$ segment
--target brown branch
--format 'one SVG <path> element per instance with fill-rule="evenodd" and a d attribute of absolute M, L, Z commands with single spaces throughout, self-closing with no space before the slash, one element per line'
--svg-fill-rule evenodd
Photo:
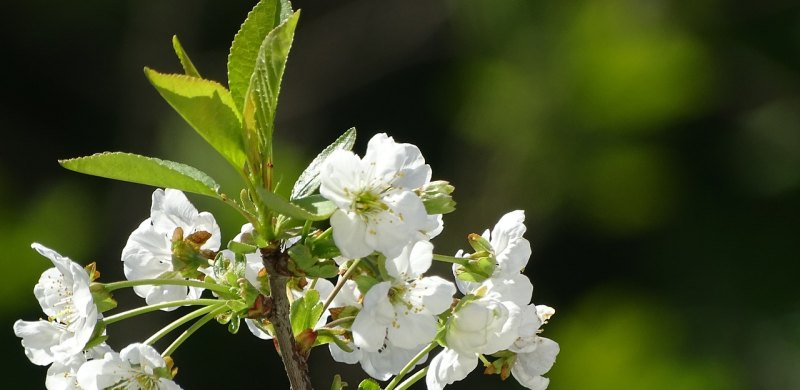
<path fill-rule="evenodd" d="M 279 245 L 275 244 L 266 248 L 261 248 L 262 261 L 268 273 L 272 304 L 272 309 L 267 315 L 274 328 L 278 346 L 292 390 L 312 390 L 306 358 L 295 342 L 290 321 L 290 306 L 286 290 L 286 286 L 290 275 L 287 269 L 289 255 L 281 251 Z"/>

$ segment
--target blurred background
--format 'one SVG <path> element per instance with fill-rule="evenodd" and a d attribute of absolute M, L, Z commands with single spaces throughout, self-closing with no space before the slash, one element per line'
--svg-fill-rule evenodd
<path fill-rule="evenodd" d="M 458 212 L 445 217 L 446 232 L 435 241 L 438 253 L 449 254 L 466 247 L 465 235 L 489 228 L 507 211 L 524 208 L 534 253 L 526 272 L 535 284 L 534 301 L 558 310 L 543 334 L 558 341 L 563 349 L 550 375 L 552 389 L 800 389 L 800 43 L 800 4 L 793 1 L 733 2 L 710 0 L 687 2 L 618 0 L 565 2 L 470 0 L 294 1 L 303 11 L 284 80 L 275 140 L 278 173 L 288 185 L 317 152 L 352 125 L 359 129 L 358 153 L 374 133 L 386 131 L 400 141 L 418 144 L 437 177 L 454 183 Z M 144 65 L 166 72 L 181 72 L 169 40 L 176 33 L 204 77 L 224 82 L 228 45 L 254 1 L 185 0 L 175 1 L 138 0 L 61 2 L 36 0 L 7 3 L 1 66 L 4 104 L 0 105 L 0 124 L 6 145 L 0 157 L 0 242 L 6 274 L 0 287 L 4 382 L 7 388 L 43 388 L 46 368 L 29 364 L 11 328 L 16 319 L 36 320 L 41 314 L 31 288 L 50 263 L 28 247 L 36 240 L 83 264 L 96 260 L 106 282 L 123 278 L 119 254 L 130 232 L 149 214 L 151 188 L 79 175 L 60 168 L 55 160 L 106 151 L 127 151 L 188 163 L 212 175 L 232 194 L 238 191 L 237 177 L 152 89 L 141 72 Z M 206 326 L 173 356 L 182 373 L 176 379 L 185 388 L 288 387 L 273 346 L 243 331 L 231 337 L 223 326 Z M 115 349 L 147 337 L 176 315 L 158 313 L 109 329 Z M 335 372 L 355 387 L 362 377 L 357 368 L 333 363 L 322 347 L 310 356 L 316 387 L 327 388 Z M 242 221 L 222 206 L 196 196 L 191 198 L 199 209 L 213 211 L 223 228 L 223 243 L 237 234 Z M 476 372 L 451 388 L 520 388 L 512 378 L 503 382 Z M 120 307 L 131 308 L 142 303 L 136 296 L 122 294 Z"/>

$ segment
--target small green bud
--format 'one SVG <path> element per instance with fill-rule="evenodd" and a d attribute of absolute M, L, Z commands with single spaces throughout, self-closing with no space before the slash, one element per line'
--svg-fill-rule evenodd
<path fill-rule="evenodd" d="M 454 191 L 454 187 L 445 181 L 433 181 L 418 189 L 417 192 L 421 199 L 429 215 L 440 214 L 446 214 L 454 211 L 456 203 L 450 194 Z"/>

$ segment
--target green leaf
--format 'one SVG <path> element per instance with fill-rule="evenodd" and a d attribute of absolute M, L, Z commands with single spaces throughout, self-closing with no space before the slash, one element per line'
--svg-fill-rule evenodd
<path fill-rule="evenodd" d="M 302 198 L 311 194 L 320 186 L 319 171 L 322 165 L 329 155 L 336 150 L 345 150 L 349 151 L 353 148 L 356 138 L 356 128 L 350 128 L 319 154 L 315 158 L 303 172 L 295 183 L 291 193 L 290 199 Z"/>
<path fill-rule="evenodd" d="M 293 302 L 290 308 L 290 320 L 294 336 L 299 335 L 304 329 L 313 329 L 322 314 L 322 305 L 319 301 L 320 297 L 318 291 L 314 289 L 310 289 L 305 292 L 303 296 Z"/>
<path fill-rule="evenodd" d="M 181 44 L 176 35 L 174 35 L 172 40 L 173 48 L 183 68 L 186 75 L 194 77 L 201 78 L 199 73 L 191 60 L 188 55 L 183 48 Z"/>
<path fill-rule="evenodd" d="M 271 31 L 290 16 L 292 11 L 291 4 L 286 0 L 262 0 L 251 10 L 233 40 L 228 59 L 228 84 L 237 109 L 242 113 L 246 93 L 249 87 L 251 78 L 262 43 L 267 35 Z"/>
<path fill-rule="evenodd" d="M 122 152 L 107 152 L 73 159 L 59 160 L 59 164 L 68 169 L 81 173 L 124 181 L 166 188 L 172 188 L 184 191 L 218 198 L 219 185 L 209 176 L 193 167 L 176 162 Z"/>
<path fill-rule="evenodd" d="M 311 202 L 303 203 L 302 205 L 290 202 L 276 194 L 265 190 L 262 188 L 257 188 L 257 192 L 265 206 L 271 210 L 289 217 L 301 220 L 321 221 L 327 219 L 334 212 L 322 202 Z M 305 207 L 309 207 L 307 210 Z"/>
<path fill-rule="evenodd" d="M 300 207 L 319 217 L 326 218 L 333 214 L 337 207 L 334 203 L 317 194 L 318 195 L 313 195 L 291 201 L 295 205 Z"/>
<path fill-rule="evenodd" d="M 367 378 L 369 379 L 365 379 L 358 385 L 358 390 L 381 390 L 381 389 L 378 383 L 372 379 Z"/>
<path fill-rule="evenodd" d="M 274 130 L 274 122 L 281 82 L 300 12 L 294 13 L 283 23 L 268 33 L 261 44 L 245 97 L 242 110 L 245 129 L 245 144 L 251 168 L 256 175 L 263 176 L 259 174 L 264 168 L 271 169 L 272 155 L 272 137 Z M 263 181 L 267 183 L 267 188 L 271 185 L 268 175 Z"/>
<path fill-rule="evenodd" d="M 215 82 L 185 75 L 169 74 L 163 74 L 145 67 L 145 74 L 151 83 L 171 106 L 216 150 L 239 171 L 243 169 L 246 159 L 243 147 L 241 118 L 233 103 L 231 96 L 227 89 Z"/>

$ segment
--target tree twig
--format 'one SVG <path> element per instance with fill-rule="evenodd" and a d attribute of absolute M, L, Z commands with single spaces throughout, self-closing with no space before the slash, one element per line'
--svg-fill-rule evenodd
<path fill-rule="evenodd" d="M 262 261 L 268 273 L 272 302 L 272 310 L 266 315 L 274 328 L 283 363 L 293 390 L 308 390 L 312 389 L 305 355 L 300 350 L 295 342 L 290 321 L 290 306 L 286 291 L 286 287 L 289 276 L 287 267 L 289 258 L 287 254 L 281 251 L 279 245 L 275 243 L 269 247 L 261 249 Z"/>

